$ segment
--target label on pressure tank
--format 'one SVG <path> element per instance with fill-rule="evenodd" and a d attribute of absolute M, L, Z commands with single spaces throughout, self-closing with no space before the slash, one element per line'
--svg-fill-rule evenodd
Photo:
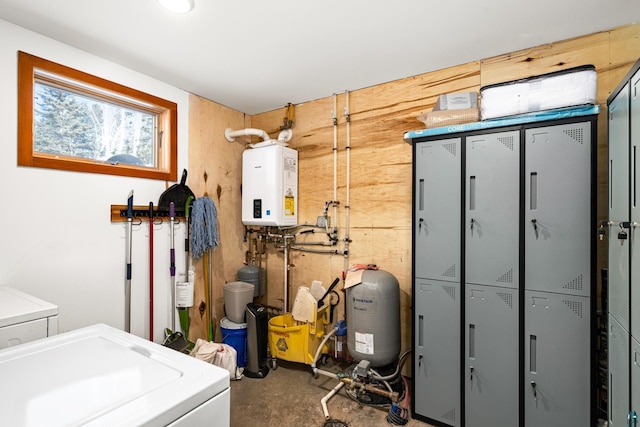
<path fill-rule="evenodd" d="M 356 351 L 362 354 L 374 354 L 374 339 L 373 334 L 355 332 L 355 343 Z"/>

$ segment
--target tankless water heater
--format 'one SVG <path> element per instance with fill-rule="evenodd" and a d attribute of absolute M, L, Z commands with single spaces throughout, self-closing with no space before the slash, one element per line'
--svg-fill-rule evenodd
<path fill-rule="evenodd" d="M 243 156 L 242 189 L 242 222 L 246 225 L 273 226 L 285 226 L 297 224 L 298 188 L 298 151 L 278 144 L 245 150 Z"/>

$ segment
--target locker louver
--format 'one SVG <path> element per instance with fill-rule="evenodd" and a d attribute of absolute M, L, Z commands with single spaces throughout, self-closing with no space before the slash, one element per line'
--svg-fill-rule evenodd
<path fill-rule="evenodd" d="M 456 267 L 457 266 L 453 265 L 450 267 L 444 272 L 442 274 L 443 277 L 450 277 L 455 278 L 456 276 Z"/>
<path fill-rule="evenodd" d="M 510 150 L 513 151 L 514 143 L 514 138 L 512 137 L 499 137 L 498 140 L 499 141 L 506 147 Z"/>
<path fill-rule="evenodd" d="M 443 419 L 449 420 L 453 423 L 455 423 L 456 419 L 456 413 L 455 409 L 453 409 L 444 414 L 442 416 Z"/>
<path fill-rule="evenodd" d="M 513 294 L 504 292 L 496 292 L 496 293 L 500 299 L 506 303 L 510 308 L 513 308 Z"/>
<path fill-rule="evenodd" d="M 583 275 L 580 275 L 569 282 L 565 285 L 562 287 L 565 289 L 577 291 L 582 291 L 583 289 Z"/>
<path fill-rule="evenodd" d="M 580 318 L 584 317 L 583 316 L 583 305 L 581 302 L 568 300 L 563 300 L 563 303 Z"/>
<path fill-rule="evenodd" d="M 442 144 L 442 147 L 446 149 L 448 151 L 454 156 L 458 155 L 457 154 L 457 148 L 455 143 L 444 143 L 446 144 Z"/>
<path fill-rule="evenodd" d="M 443 290 L 454 300 L 456 300 L 456 288 L 453 286 L 448 286 L 444 285 L 446 286 L 442 286 Z"/>
<path fill-rule="evenodd" d="M 513 269 L 511 269 L 496 279 L 497 282 L 513 284 Z"/>
<path fill-rule="evenodd" d="M 580 144 L 583 144 L 583 139 L 584 135 L 583 130 L 582 128 L 576 128 L 572 129 L 568 129 L 564 130 L 564 133 L 568 136 L 573 139 Z"/>

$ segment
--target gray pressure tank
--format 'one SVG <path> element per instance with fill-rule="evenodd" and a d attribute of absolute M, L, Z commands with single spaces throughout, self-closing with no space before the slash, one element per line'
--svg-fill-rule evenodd
<path fill-rule="evenodd" d="M 238 281 L 246 282 L 254 285 L 254 298 L 256 298 L 265 295 L 266 279 L 266 273 L 264 268 L 255 265 L 249 264 L 240 268 L 237 272 L 236 276 Z"/>
<path fill-rule="evenodd" d="M 360 284 L 347 288 L 346 293 L 347 347 L 351 356 L 357 361 L 368 360 L 372 367 L 380 367 L 388 365 L 397 360 L 401 350 L 399 284 L 396 278 L 388 272 L 381 270 L 364 270 Z"/>

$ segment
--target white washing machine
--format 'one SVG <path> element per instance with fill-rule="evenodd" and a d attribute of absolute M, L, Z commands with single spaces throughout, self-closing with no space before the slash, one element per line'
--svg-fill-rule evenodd
<path fill-rule="evenodd" d="M 3 286 L 0 290 L 0 349 L 58 334 L 58 306 L 12 288 Z"/>
<path fill-rule="evenodd" d="M 106 325 L 99 324 L 20 345 L 0 350 L 0 425 L 7 426 L 205 426 L 229 427 L 230 423 L 230 378 L 227 370 Z"/>

